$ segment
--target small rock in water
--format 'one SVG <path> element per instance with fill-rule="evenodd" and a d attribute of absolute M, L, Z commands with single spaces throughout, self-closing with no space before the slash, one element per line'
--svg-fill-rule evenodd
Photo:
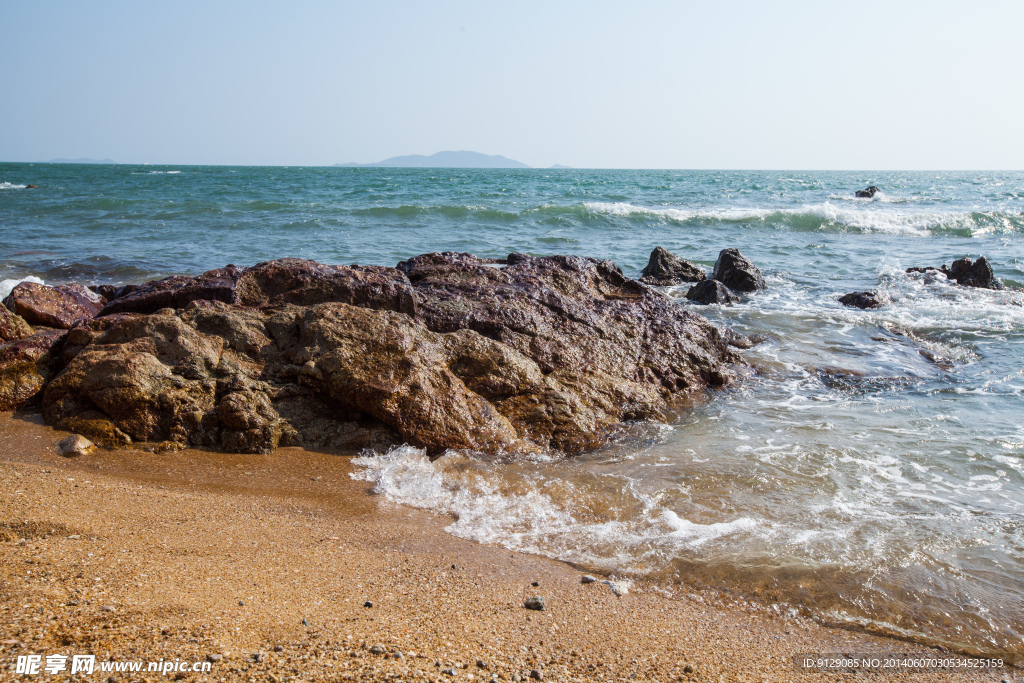
<path fill-rule="evenodd" d="M 545 603 L 543 597 L 537 596 L 528 598 L 523 605 L 528 609 L 542 611 L 545 609 Z"/>
<path fill-rule="evenodd" d="M 378 655 L 384 654 L 386 650 L 383 646 L 379 644 L 374 644 L 369 650 L 371 654 Z"/>
<path fill-rule="evenodd" d="M 885 301 L 874 291 L 862 291 L 860 292 L 851 292 L 841 297 L 839 301 L 843 306 L 856 307 L 862 309 L 868 309 L 881 307 Z"/>
<path fill-rule="evenodd" d="M 581 583 L 586 584 L 594 583 L 596 581 L 595 577 L 594 577 L 590 575 L 583 575 L 581 578 Z"/>
<path fill-rule="evenodd" d="M 88 454 L 94 451 L 96 447 L 91 441 L 80 435 L 75 434 L 66 438 L 57 444 L 57 450 L 60 455 L 66 457 L 74 457 Z"/>
<path fill-rule="evenodd" d="M 706 274 L 700 266 L 684 260 L 659 246 L 651 252 L 647 266 L 643 269 L 640 281 L 645 284 L 659 286 L 668 286 L 677 285 L 683 282 L 697 282 L 706 279 Z"/>
<path fill-rule="evenodd" d="M 741 254 L 738 249 L 730 248 L 721 251 L 714 266 L 713 278 L 723 284 L 731 290 L 742 292 L 751 292 L 767 289 L 763 275 L 753 262 Z"/>
<path fill-rule="evenodd" d="M 704 305 L 717 304 L 731 304 L 739 301 L 739 297 L 734 294 L 727 286 L 717 280 L 705 280 L 690 288 L 685 295 L 687 299 Z"/>
<path fill-rule="evenodd" d="M 863 190 L 857 190 L 854 195 L 859 198 L 872 198 L 880 190 L 875 186 L 870 186 Z"/>

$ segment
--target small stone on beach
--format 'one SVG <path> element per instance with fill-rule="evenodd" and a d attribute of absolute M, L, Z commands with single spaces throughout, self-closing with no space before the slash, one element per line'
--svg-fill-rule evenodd
<path fill-rule="evenodd" d="M 370 653 L 375 655 L 379 655 L 384 654 L 386 650 L 382 645 L 376 644 L 369 649 Z"/>
<path fill-rule="evenodd" d="M 212 663 L 216 663 L 222 661 L 224 655 L 218 654 L 207 654 L 207 660 Z"/>
<path fill-rule="evenodd" d="M 527 599 L 524 604 L 525 608 L 533 610 L 542 611 L 545 609 L 545 603 L 543 597 L 538 596 L 534 596 Z"/>
<path fill-rule="evenodd" d="M 363 606 L 366 608 L 371 608 L 373 607 L 373 603 L 370 601 L 366 601 Z"/>
<path fill-rule="evenodd" d="M 74 457 L 88 454 L 94 451 L 96 447 L 91 441 L 80 435 L 75 434 L 57 443 L 57 450 L 60 455 L 66 457 Z"/>
<path fill-rule="evenodd" d="M 583 575 L 581 578 L 581 583 L 586 584 L 594 583 L 596 581 L 595 577 L 594 577 L 590 575 Z"/>

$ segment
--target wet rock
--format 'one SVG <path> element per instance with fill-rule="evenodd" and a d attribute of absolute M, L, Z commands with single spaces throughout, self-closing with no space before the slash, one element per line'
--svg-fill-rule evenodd
<path fill-rule="evenodd" d="M 876 193 L 880 191 L 876 186 L 870 186 L 863 190 L 857 190 L 854 195 L 859 198 L 872 198 Z"/>
<path fill-rule="evenodd" d="M 9 310 L 22 317 L 29 324 L 62 329 L 69 329 L 80 320 L 91 319 L 99 313 L 107 300 L 82 285 L 68 285 L 53 287 L 31 282 L 20 282 L 3 302 Z"/>
<path fill-rule="evenodd" d="M 739 297 L 732 292 L 729 288 L 719 281 L 714 279 L 709 279 L 696 284 L 687 291 L 686 298 L 695 302 L 706 305 L 715 304 L 730 304 L 739 301 Z"/>
<path fill-rule="evenodd" d="M 80 435 L 72 435 L 59 442 L 56 447 L 59 455 L 66 457 L 74 457 L 88 454 L 94 451 L 96 447 L 91 441 Z"/>
<path fill-rule="evenodd" d="M 995 277 L 991 266 L 985 257 L 980 257 L 977 261 L 967 258 L 954 261 L 946 272 L 947 277 L 961 285 L 966 286 L 999 290 L 1005 286 Z"/>
<path fill-rule="evenodd" d="M 531 610 L 543 611 L 545 608 L 545 602 L 543 597 L 538 596 L 534 596 L 527 599 L 524 604 L 524 607 Z"/>
<path fill-rule="evenodd" d="M 729 248 L 721 251 L 714 267 L 713 278 L 735 292 L 752 292 L 768 288 L 759 269 L 735 248 Z"/>
<path fill-rule="evenodd" d="M 59 359 L 60 373 L 46 389 L 43 404 L 45 420 L 105 445 L 140 441 L 219 448 L 233 452 L 266 453 L 283 444 L 311 447 L 376 447 L 405 442 L 437 455 L 447 448 L 526 453 L 552 448 L 572 454 L 600 446 L 624 420 L 658 419 L 673 396 L 724 384 L 733 376 L 727 365 L 739 361 L 722 330 L 651 289 L 623 276 L 613 262 L 573 257 L 534 258 L 516 253 L 503 262 L 462 254 L 426 254 L 401 263 L 398 269 L 328 266 L 295 259 L 267 262 L 244 270 L 230 266 L 193 278 L 153 282 L 111 302 L 102 317 L 76 324 Z M 114 304 L 151 313 L 111 313 Z"/>
<path fill-rule="evenodd" d="M 884 299 L 875 292 L 871 291 L 862 291 L 860 292 L 853 292 L 842 296 L 838 301 L 845 306 L 856 307 L 862 309 L 869 309 L 881 307 L 885 303 Z"/>
<path fill-rule="evenodd" d="M 628 587 L 624 584 L 617 582 L 606 580 L 601 582 L 608 585 L 611 590 L 617 597 L 621 597 L 628 593 Z"/>
<path fill-rule="evenodd" d="M 931 273 L 940 272 L 950 280 L 960 285 L 988 289 L 999 290 L 1005 287 L 1001 281 L 995 277 L 990 264 L 985 257 L 980 257 L 977 261 L 967 258 L 955 260 L 948 268 L 944 263 L 940 268 L 928 267 L 913 267 L 906 269 L 906 273 Z"/>
<path fill-rule="evenodd" d="M 705 280 L 707 276 L 703 268 L 680 258 L 659 246 L 652 251 L 647 266 L 643 269 L 640 281 L 646 284 L 658 286 L 667 286 L 676 285 L 686 282 L 699 282 Z"/>
<path fill-rule="evenodd" d="M 25 186 L 25 189 L 38 189 L 39 186 L 34 184 L 29 184 Z"/>
<path fill-rule="evenodd" d="M 48 329 L 25 338 L 0 344 L 0 411 L 8 411 L 20 409 L 38 399 L 46 382 L 53 375 L 55 363 L 55 354 L 65 333 Z"/>
<path fill-rule="evenodd" d="M 27 337 L 32 334 L 32 330 L 29 324 L 20 316 L 13 313 L 4 306 L 0 304 L 0 342 L 13 341 Z"/>

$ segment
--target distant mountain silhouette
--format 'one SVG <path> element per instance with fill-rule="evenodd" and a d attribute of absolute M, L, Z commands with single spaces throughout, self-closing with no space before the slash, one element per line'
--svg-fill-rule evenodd
<path fill-rule="evenodd" d="M 442 151 L 429 156 L 421 155 L 409 155 L 393 157 L 376 163 L 365 164 L 347 163 L 334 165 L 344 167 L 425 167 L 448 168 L 531 168 L 527 165 L 500 155 L 487 155 L 470 151 Z"/>
<path fill-rule="evenodd" d="M 66 159 L 68 158 L 56 158 L 43 163 L 84 164 L 113 164 L 117 163 L 108 158 L 108 159 L 99 160 L 88 158 Z"/>

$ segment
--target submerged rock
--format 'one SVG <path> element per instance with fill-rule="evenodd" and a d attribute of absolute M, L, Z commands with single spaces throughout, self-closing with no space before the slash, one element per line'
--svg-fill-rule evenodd
<path fill-rule="evenodd" d="M 880 191 L 876 186 L 870 186 L 863 190 L 859 190 L 855 192 L 855 196 L 859 198 L 872 198 L 876 193 Z"/>
<path fill-rule="evenodd" d="M 883 298 L 873 291 L 862 291 L 849 293 L 840 297 L 839 301 L 843 306 L 856 307 L 862 309 L 868 309 L 877 308 L 883 306 L 885 302 Z"/>
<path fill-rule="evenodd" d="M 20 316 L 30 324 L 62 329 L 68 329 L 81 320 L 91 319 L 99 313 L 107 300 L 82 285 L 66 285 L 54 287 L 31 282 L 20 282 L 2 303 L 11 311 Z"/>
<path fill-rule="evenodd" d="M 732 290 L 738 292 L 752 292 L 768 288 L 759 269 L 748 259 L 741 254 L 738 249 L 729 248 L 721 251 L 714 267 L 713 278 L 722 283 Z"/>
<path fill-rule="evenodd" d="M 928 267 L 912 267 L 907 269 L 906 273 L 919 273 L 940 272 L 959 285 L 997 290 L 1003 289 L 1004 285 L 999 279 L 995 277 L 991 265 L 985 257 L 980 257 L 977 261 L 967 258 L 955 260 L 949 268 L 944 263 L 940 268 Z"/>
<path fill-rule="evenodd" d="M 695 302 L 706 305 L 715 304 L 730 304 L 739 301 L 739 297 L 734 294 L 729 288 L 717 280 L 705 280 L 695 285 L 688 290 L 686 294 L 686 298 Z"/>
<path fill-rule="evenodd" d="M 676 285 L 686 282 L 699 282 L 706 279 L 706 273 L 701 267 L 678 257 L 659 246 L 651 252 L 647 266 L 643 269 L 640 281 L 646 284 L 658 286 L 669 286 Z"/>
<path fill-rule="evenodd" d="M 32 330 L 29 324 L 20 316 L 7 309 L 6 306 L 0 305 L 0 342 L 13 341 L 24 338 L 32 334 Z"/>
<path fill-rule="evenodd" d="M 728 363 L 739 362 L 722 330 L 651 289 L 625 277 L 613 262 L 562 256 L 539 258 L 516 254 L 503 261 L 450 253 L 422 255 L 401 263 L 398 268 L 328 266 L 298 259 L 271 261 L 249 268 L 226 267 L 195 278 L 171 278 L 141 286 L 109 303 L 104 313 L 122 312 L 79 323 L 69 333 L 59 358 L 60 372 L 46 388 L 42 405 L 46 421 L 108 446 L 138 441 L 221 448 L 233 452 L 266 453 L 281 445 L 356 447 L 409 443 L 436 455 L 448 448 L 465 448 L 491 454 L 532 452 L 549 448 L 574 453 L 600 446 L 624 420 L 658 419 L 674 396 L 729 382 Z"/>

